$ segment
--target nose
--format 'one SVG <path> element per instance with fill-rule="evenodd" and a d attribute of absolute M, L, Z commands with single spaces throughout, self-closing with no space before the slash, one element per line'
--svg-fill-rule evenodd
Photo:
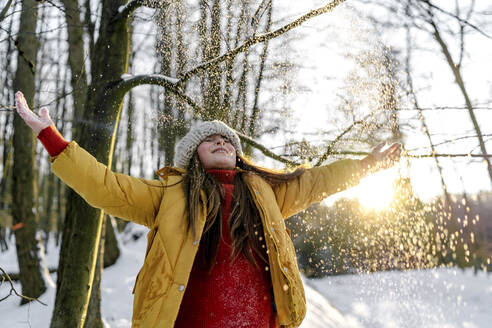
<path fill-rule="evenodd" d="M 217 145 L 225 145 L 225 141 L 223 137 L 219 136 L 221 137 L 217 137 L 216 142 Z"/>

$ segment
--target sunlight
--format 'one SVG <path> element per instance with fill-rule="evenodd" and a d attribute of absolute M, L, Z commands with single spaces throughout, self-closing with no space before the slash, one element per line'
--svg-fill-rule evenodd
<path fill-rule="evenodd" d="M 394 196 L 393 183 L 397 177 L 398 171 L 396 167 L 394 167 L 389 169 L 380 171 L 361 180 L 360 184 L 353 189 L 353 195 L 358 198 L 361 205 L 367 209 L 382 210 L 391 202 Z"/>

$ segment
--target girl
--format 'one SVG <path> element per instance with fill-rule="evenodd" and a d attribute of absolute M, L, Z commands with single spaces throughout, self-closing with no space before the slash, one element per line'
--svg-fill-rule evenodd
<path fill-rule="evenodd" d="M 193 126 L 176 146 L 175 167 L 166 167 L 157 171 L 161 181 L 140 179 L 112 172 L 74 142 L 68 142 L 57 132 L 46 108 L 41 109 L 39 117 L 29 109 L 22 94 L 18 91 L 16 98 L 18 113 L 33 130 L 50 154 L 53 172 L 78 193 L 90 204 L 112 215 L 150 227 L 145 261 L 135 281 L 132 327 L 215 327 L 219 328 L 246 327 L 296 327 L 300 325 L 306 313 L 305 296 L 292 242 L 284 223 L 285 219 L 330 195 L 358 183 L 359 179 L 370 171 L 390 166 L 399 159 L 401 146 L 395 143 L 383 152 L 381 144 L 362 160 L 341 160 L 326 166 L 307 169 L 300 168 L 290 173 L 281 173 L 256 166 L 243 157 L 240 141 L 235 131 L 220 121 L 201 122 Z"/>

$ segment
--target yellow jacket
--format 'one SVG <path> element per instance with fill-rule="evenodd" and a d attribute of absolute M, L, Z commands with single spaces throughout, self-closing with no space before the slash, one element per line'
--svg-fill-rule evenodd
<path fill-rule="evenodd" d="M 136 279 L 132 323 L 132 327 L 159 328 L 172 327 L 176 319 L 198 247 L 205 220 L 206 208 L 202 206 L 202 214 L 197 228 L 198 238 L 193 240 L 192 234 L 187 232 L 185 222 L 186 196 L 180 182 L 185 171 L 179 169 L 165 168 L 158 171 L 163 180 L 147 180 L 122 174 L 114 173 L 75 143 L 71 142 L 63 152 L 51 159 L 53 172 L 64 182 L 84 198 L 92 206 L 102 209 L 109 214 L 150 227 L 145 261 Z M 361 169 L 360 160 L 341 160 L 326 166 L 307 169 L 300 177 L 288 182 L 272 186 L 260 177 L 251 173 L 246 175 L 245 180 L 252 194 L 263 223 L 276 308 L 278 325 L 289 327 L 298 327 L 305 316 L 306 308 L 304 291 L 292 242 L 284 223 L 284 219 L 308 207 L 311 203 L 320 201 L 330 195 L 358 182 Z M 205 196 L 202 191 L 202 201 Z"/>

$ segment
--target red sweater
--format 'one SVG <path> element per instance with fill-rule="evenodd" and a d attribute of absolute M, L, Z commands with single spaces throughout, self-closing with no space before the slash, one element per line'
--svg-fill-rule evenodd
<path fill-rule="evenodd" d="M 220 242 L 215 265 L 210 274 L 195 261 L 175 325 L 178 328 L 276 328 L 275 315 L 272 305 L 271 282 L 269 272 L 262 265 L 258 268 L 250 264 L 242 253 L 231 263 L 232 243 L 229 232 L 229 221 L 234 189 L 233 181 L 235 170 L 209 170 L 208 173 L 213 175 L 224 186 L 225 194 L 221 204 L 222 214 L 222 238 Z M 42 130 L 37 137 L 43 144 L 51 156 L 56 156 L 64 150 L 68 143 L 53 125 Z"/>
<path fill-rule="evenodd" d="M 37 137 L 42 143 L 50 155 L 52 157 L 57 155 L 61 153 L 67 146 L 69 144 L 58 131 L 55 126 L 49 126 L 40 132 Z"/>
<path fill-rule="evenodd" d="M 229 232 L 229 221 L 234 188 L 233 182 L 235 170 L 209 170 L 207 173 L 211 174 L 223 184 L 225 191 L 225 196 L 222 202 L 222 238 L 220 242 L 215 265 L 210 273 L 195 260 L 194 264 L 175 325 L 176 328 L 276 328 L 275 315 L 272 307 L 271 288 L 271 279 L 268 271 L 261 264 L 258 268 L 250 264 L 242 253 L 231 263 L 232 243 Z"/>

